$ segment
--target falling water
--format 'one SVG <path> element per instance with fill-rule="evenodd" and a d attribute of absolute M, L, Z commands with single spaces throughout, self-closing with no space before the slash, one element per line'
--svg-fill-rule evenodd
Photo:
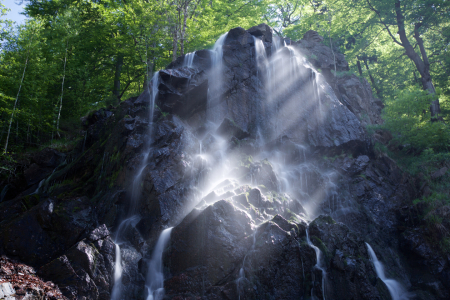
<path fill-rule="evenodd" d="M 212 53 L 212 62 L 211 71 L 210 75 L 209 80 L 207 107 L 207 120 L 211 121 L 216 122 L 218 117 L 218 106 L 222 92 L 222 84 L 223 62 L 223 46 L 226 39 L 228 33 L 225 33 L 217 40 L 213 48 Z"/>
<path fill-rule="evenodd" d="M 239 277 L 237 280 L 237 285 L 239 297 L 239 300 L 240 300 L 241 296 L 241 284 L 244 279 L 245 281 L 245 262 L 248 254 L 254 251 L 255 251 L 256 239 L 256 234 L 257 230 L 256 228 L 253 234 L 252 233 L 253 239 L 253 243 L 249 252 L 248 251 L 244 257 L 244 258 L 242 266 L 240 269 L 239 273 Z"/>
<path fill-rule="evenodd" d="M 126 237 L 126 233 L 130 226 L 135 227 L 140 219 L 137 211 L 138 201 L 140 197 L 142 177 L 143 172 L 147 165 L 147 161 L 150 153 L 150 146 L 152 142 L 153 130 L 153 122 L 155 102 L 158 93 L 159 77 L 159 71 L 154 73 L 151 84 L 149 111 L 149 138 L 146 142 L 146 150 L 144 150 L 144 155 L 137 173 L 133 181 L 131 195 L 131 202 L 128 211 L 127 218 L 122 221 L 119 226 L 116 233 L 114 242 L 116 246 L 115 268 L 114 279 L 115 277 L 111 300 L 119 300 L 122 292 L 122 272 L 121 259 L 120 244 L 124 243 Z"/>
<path fill-rule="evenodd" d="M 408 300 L 409 298 L 407 291 L 403 287 L 400 283 L 395 280 L 386 278 L 383 265 L 381 263 L 377 258 L 376 254 L 372 248 L 368 243 L 365 243 L 368 249 L 369 254 L 372 262 L 375 268 L 377 276 L 385 283 L 388 289 L 393 300 Z"/>
<path fill-rule="evenodd" d="M 322 108 L 320 94 L 319 79 L 320 73 L 319 73 L 316 71 L 314 71 L 313 82 L 313 86 L 315 89 L 316 96 L 318 100 L 319 108 L 319 117 L 322 117 L 323 113 L 322 112 Z"/>
<path fill-rule="evenodd" d="M 154 111 L 156 99 L 157 95 L 159 91 L 159 71 L 158 71 L 156 72 L 155 72 L 152 78 L 151 96 L 150 109 L 149 121 L 151 125 L 152 124 L 154 120 Z M 150 126 L 149 131 L 150 129 L 149 137 L 150 135 L 150 142 L 151 142 L 153 134 L 153 126 Z"/>
<path fill-rule="evenodd" d="M 307 228 L 306 231 L 307 242 L 309 246 L 315 250 L 316 255 L 316 259 L 317 261 L 315 266 L 314 267 L 318 269 L 322 272 L 322 286 L 323 300 L 326 300 L 325 295 L 325 284 L 326 272 L 321 263 L 321 254 L 322 256 L 321 250 L 312 243 L 309 237 L 309 228 Z M 311 291 L 311 296 L 314 300 L 314 288 L 312 288 Z"/>
<path fill-rule="evenodd" d="M 193 52 L 187 53 L 184 58 L 183 65 L 183 67 L 187 67 L 192 68 L 193 66 L 193 62 L 195 55 L 196 52 L 195 51 Z"/>
<path fill-rule="evenodd" d="M 272 45 L 275 51 L 272 52 L 274 52 L 280 49 L 281 48 L 286 46 L 286 43 L 283 38 L 277 36 L 273 36 L 272 38 L 273 42 Z"/>
<path fill-rule="evenodd" d="M 122 275 L 122 264 L 120 246 L 117 244 L 115 244 L 115 255 L 114 276 L 114 284 L 113 289 L 111 295 L 111 299 L 119 299 L 120 297 L 122 287 L 122 283 L 121 279 Z"/>
<path fill-rule="evenodd" d="M 263 43 L 260 39 L 253 36 L 253 38 L 255 46 L 255 58 L 257 66 L 257 70 L 259 73 L 259 70 L 266 67 L 267 63 L 267 56 L 265 48 Z"/>
<path fill-rule="evenodd" d="M 160 236 L 154 249 L 151 260 L 148 265 L 148 269 L 146 281 L 146 286 L 148 293 L 146 300 L 162 300 L 164 296 L 164 284 L 163 263 L 162 258 L 163 252 L 166 246 L 169 241 L 172 228 L 169 228 L 162 231 Z"/>

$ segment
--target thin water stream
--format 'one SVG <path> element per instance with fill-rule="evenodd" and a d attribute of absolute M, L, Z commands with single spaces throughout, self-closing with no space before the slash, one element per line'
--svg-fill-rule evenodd
<path fill-rule="evenodd" d="M 372 262 L 375 268 L 377 276 L 385 283 L 393 300 L 408 300 L 409 296 L 407 292 L 401 284 L 397 281 L 393 279 L 388 279 L 385 274 L 384 270 L 384 266 L 382 264 L 378 259 L 374 251 L 370 245 L 366 243 L 367 248 Z"/>
<path fill-rule="evenodd" d="M 294 92 L 297 101 L 300 96 L 291 87 L 298 83 L 299 78 L 310 76 L 309 80 L 312 84 L 314 100 L 318 101 L 319 111 L 321 112 L 320 96 L 321 88 L 318 83 L 318 76 L 316 71 L 309 65 L 301 54 L 291 46 L 287 46 L 282 39 L 274 39 L 272 55 L 268 58 L 263 42 L 257 38 L 253 38 L 255 47 L 255 61 L 257 69 L 257 76 L 264 84 L 267 92 L 262 104 L 276 109 L 274 122 L 276 128 L 274 136 L 281 136 L 286 126 L 284 117 L 281 110 L 290 110 L 279 104 L 287 97 L 291 97 Z M 225 181 L 230 171 L 239 161 L 228 153 L 228 140 L 214 134 L 222 117 L 219 105 L 222 92 L 223 62 L 223 49 L 227 36 L 226 32 L 217 40 L 212 51 L 212 65 L 208 80 L 209 84 L 207 99 L 206 122 L 209 128 L 208 133 L 215 141 L 216 148 L 212 151 L 200 138 L 197 156 L 200 160 L 200 166 L 196 184 L 197 195 L 196 200 L 200 201 L 202 196 L 214 191 L 218 184 Z M 259 154 L 254 157 L 262 160 L 268 157 L 278 175 L 281 183 L 277 189 L 280 193 L 301 195 L 308 198 L 308 180 L 309 166 L 306 154 L 306 148 L 299 144 L 294 144 L 299 158 L 295 163 L 286 160 L 286 155 L 282 153 L 266 152 L 262 150 L 265 145 L 267 134 L 257 121 L 255 133 L 260 150 Z M 161 232 L 149 263 L 146 279 L 147 296 L 145 300 L 161 300 L 164 296 L 163 252 L 169 241 L 172 227 Z M 150 140 L 147 148 L 143 155 L 143 161 L 136 175 L 133 185 L 133 200 L 128 218 L 120 224 L 116 237 L 116 266 L 114 275 L 115 281 L 112 300 L 120 300 L 122 270 L 120 253 L 121 235 L 126 232 L 125 227 L 132 226 L 130 218 L 137 214 L 138 201 L 140 193 L 141 176 L 146 166 L 149 155 L 153 126 L 150 126 Z M 326 273 L 325 268 L 322 264 L 322 252 L 310 241 L 308 229 L 306 231 L 308 245 L 315 250 L 317 262 L 314 267 L 322 272 L 322 299 L 326 300 Z M 150 124 L 152 124 L 153 111 L 158 90 L 158 73 L 154 74 L 151 85 Z M 245 266 L 247 255 L 255 250 L 256 229 L 253 235 L 253 244 L 249 252 L 245 256 L 237 279 L 238 291 L 245 277 Z M 184 56 L 183 67 L 192 67 L 195 55 L 195 51 Z M 250 179 L 252 187 L 257 187 L 259 183 L 257 174 L 261 169 L 255 169 L 255 174 L 251 170 Z M 311 296 L 316 297 L 319 292 L 311 288 Z M 258 110 L 256 118 L 262 117 L 262 112 Z M 305 70 L 313 70 L 309 74 Z"/>
<path fill-rule="evenodd" d="M 313 248 L 316 253 L 316 264 L 317 265 L 313 266 L 322 272 L 322 292 L 323 300 L 326 300 L 326 292 L 325 290 L 326 272 L 323 265 L 322 267 L 322 258 L 321 260 L 322 253 L 320 249 L 312 243 L 309 237 L 309 228 L 307 228 L 306 231 L 307 242 L 310 247 Z M 311 290 L 311 295 L 312 299 L 316 299 L 315 298 L 314 286 Z"/>
<path fill-rule="evenodd" d="M 140 219 L 137 211 L 141 190 L 142 175 L 143 171 L 147 165 L 148 158 L 151 150 L 150 146 L 152 141 L 153 131 L 153 121 L 155 102 L 158 92 L 159 76 L 159 72 L 156 72 L 152 78 L 149 108 L 149 130 L 148 134 L 149 138 L 146 142 L 146 146 L 144 151 L 142 160 L 138 171 L 133 181 L 131 195 L 131 199 L 126 218 L 120 223 L 116 232 L 114 241 L 116 253 L 115 258 L 114 283 L 110 300 L 118 300 L 122 299 L 122 271 L 123 273 L 121 251 L 120 245 L 126 242 L 126 235 L 128 230 L 132 227 L 134 228 Z"/>
<path fill-rule="evenodd" d="M 187 53 L 184 58 L 183 65 L 183 67 L 187 67 L 191 68 L 193 67 L 193 63 L 195 55 L 195 51 L 193 52 Z"/>
<path fill-rule="evenodd" d="M 162 300 L 164 296 L 164 284 L 163 261 L 163 252 L 169 241 L 172 228 L 169 228 L 162 231 L 153 252 L 151 260 L 148 265 L 148 269 L 146 281 L 146 286 L 148 294 L 146 300 Z"/>

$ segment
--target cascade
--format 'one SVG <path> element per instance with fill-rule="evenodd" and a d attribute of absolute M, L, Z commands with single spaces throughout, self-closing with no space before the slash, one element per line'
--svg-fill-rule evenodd
<path fill-rule="evenodd" d="M 207 100 L 207 121 L 217 122 L 219 112 L 219 108 L 218 106 L 222 92 L 222 84 L 223 62 L 223 46 L 226 39 L 228 33 L 225 33 L 217 40 L 213 48 L 212 53 L 212 64 L 208 83 L 209 81 Z"/>
<path fill-rule="evenodd" d="M 121 291 L 122 285 L 121 279 L 122 275 L 122 266 L 121 253 L 119 244 L 115 243 L 115 256 L 114 277 L 114 284 L 113 289 L 111 295 L 111 299 L 119 299 Z"/>
<path fill-rule="evenodd" d="M 212 51 L 212 65 L 208 79 L 208 87 L 206 117 L 206 133 L 198 140 L 199 144 L 193 154 L 198 160 L 198 173 L 195 182 L 195 202 L 200 204 L 196 207 L 202 209 L 219 198 L 232 201 L 230 195 L 236 195 L 221 187 L 221 183 L 227 181 L 229 172 L 235 167 L 235 158 L 229 155 L 229 141 L 216 133 L 221 114 L 219 102 L 222 90 L 223 56 L 223 47 L 228 33 L 224 33 L 216 42 Z M 289 100 L 300 101 L 302 95 L 295 89 L 299 81 L 306 77 L 312 85 L 311 95 L 319 107 L 319 113 L 322 114 L 320 94 L 319 75 L 307 62 L 305 58 L 292 46 L 287 46 L 283 40 L 275 38 L 273 44 L 276 50 L 268 57 L 262 40 L 253 37 L 255 49 L 255 61 L 258 79 L 261 76 L 268 94 L 261 105 L 268 105 L 267 111 L 274 107 L 276 127 L 275 134 L 281 138 L 282 132 L 286 126 L 286 110 L 283 101 Z M 311 211 L 316 211 L 319 207 L 318 199 L 314 199 L 305 205 L 295 198 L 290 199 L 289 194 L 301 195 L 300 199 L 311 199 L 308 193 L 313 190 L 308 185 L 310 170 L 310 165 L 307 160 L 305 147 L 295 143 L 290 153 L 276 150 L 267 152 L 264 148 L 263 131 L 256 122 L 255 135 L 261 151 L 254 157 L 261 160 L 268 158 L 277 174 L 276 192 L 284 193 L 287 197 L 286 203 L 282 204 L 281 213 L 297 201 Z M 169 241 L 172 227 L 161 232 L 149 263 L 146 278 L 147 300 L 161 300 L 164 296 L 163 252 Z M 326 300 L 326 273 L 321 250 L 311 242 L 308 228 L 306 228 L 306 237 L 308 245 L 316 252 L 316 262 L 314 269 L 322 272 L 322 299 Z M 329 208 L 331 214 L 338 205 L 336 198 L 336 186 L 331 175 L 319 174 L 327 180 L 324 192 L 329 199 Z M 242 285 L 245 281 L 247 256 L 255 250 L 256 234 L 256 229 L 253 234 L 253 245 L 245 255 L 236 280 L 239 297 L 241 300 Z M 254 188 L 258 187 L 258 175 L 261 167 L 256 167 L 249 172 L 250 185 Z M 121 274 L 120 257 L 116 257 L 115 290 L 120 290 Z M 155 98 L 158 91 L 158 78 L 156 73 L 152 81 L 151 101 L 153 110 Z M 136 177 L 137 186 L 133 190 L 138 190 L 141 181 L 140 177 L 149 154 L 144 152 L 144 161 Z M 195 52 L 186 54 L 182 65 L 191 68 Z M 254 218 L 255 223 L 264 221 L 271 216 L 267 214 L 260 216 L 258 210 L 258 216 Z M 312 286 L 310 295 L 314 300 L 321 293 Z M 215 148 L 211 149 L 206 138 L 208 136 L 215 141 Z M 216 195 L 213 200 L 204 200 L 211 194 Z M 296 156 L 295 162 L 285 156 L 288 155 Z M 230 178 L 242 184 L 237 178 Z M 119 242 L 115 247 L 120 251 Z M 257 114 L 262 114 L 262 110 L 257 110 Z M 217 195 L 229 195 L 222 198 Z M 403 300 L 403 298 L 393 298 L 397 300 Z"/>
<path fill-rule="evenodd" d="M 325 288 L 326 272 L 323 266 L 322 265 L 321 259 L 322 253 L 320 249 L 312 243 L 309 237 L 309 228 L 307 228 L 306 231 L 307 242 L 310 247 L 313 248 L 316 254 L 316 259 L 317 261 L 315 266 L 314 267 L 318 269 L 322 272 L 322 286 L 323 300 L 326 300 L 325 294 L 326 296 Z M 311 291 L 311 298 L 314 299 L 314 288 L 312 288 Z"/>
<path fill-rule="evenodd" d="M 55 185 L 55 195 L 73 185 L 60 183 L 84 176 L 77 170 L 95 170 L 86 186 L 87 196 L 76 200 L 79 206 L 65 206 L 65 201 L 39 203 L 38 225 L 50 219 L 73 217 L 106 224 L 91 234 L 83 234 L 87 245 L 102 254 L 93 263 L 102 273 L 107 266 L 108 276 L 89 273 L 103 299 L 110 291 L 112 300 L 144 298 L 148 300 L 177 299 L 190 297 L 214 299 L 220 293 L 232 299 L 335 299 L 347 292 L 345 299 L 359 298 L 361 290 L 368 296 L 390 293 L 393 300 L 405 300 L 411 298 L 399 282 L 389 278 L 370 245 L 365 244 L 377 275 L 387 286 L 387 290 L 373 283 L 372 277 L 351 272 L 366 268 L 365 249 L 357 242 L 368 229 L 387 235 L 386 240 L 389 244 L 397 234 L 383 227 L 396 228 L 394 213 L 399 200 L 386 209 L 385 195 L 401 196 L 402 190 L 386 179 L 397 176 L 394 162 L 377 167 L 380 157 L 372 158 L 365 145 L 363 123 L 351 107 L 360 98 L 362 112 L 372 100 L 363 99 L 355 88 L 351 95 L 346 84 L 367 85 L 351 75 L 339 79 L 335 89 L 349 97 L 338 99 L 324 77 L 311 66 L 299 51 L 326 58 L 326 46 L 316 40 L 306 39 L 288 46 L 282 38 L 274 37 L 270 51 L 270 29 L 259 27 L 248 31 L 239 28 L 221 36 L 211 51 L 211 64 L 204 59 L 208 52 L 187 53 L 182 62 L 182 68 L 156 72 L 139 102 L 134 96 L 110 111 L 115 117 L 90 127 L 79 147 L 83 153 L 99 128 L 115 125 L 113 134 L 101 134 L 98 149 L 89 149 L 75 166 L 40 181 L 34 194 L 40 194 L 40 186 Z M 113 186 L 92 199 L 91 181 L 98 192 L 105 177 L 110 175 Z M 162 104 L 161 119 L 153 120 L 155 102 L 159 98 Z M 75 269 L 81 266 L 71 249 L 66 255 Z M 128 189 L 129 201 L 124 208 L 123 188 Z M 400 263 L 385 270 L 403 271 Z M 87 283 L 77 283 L 80 293 L 84 293 Z M 322 214 L 312 226 L 306 221 L 318 215 Z M 115 227 L 112 235 L 106 232 L 113 223 Z M 323 61 L 324 70 L 328 70 L 329 61 Z M 1 203 L 6 192 L 7 185 L 0 195 Z M 153 249 L 146 243 L 154 237 Z M 108 281 L 108 290 L 102 286 L 104 279 Z M 7 241 L 0 239 L 0 250 Z M 170 66 L 181 66 L 178 60 Z M 382 239 L 379 247 L 387 246 Z M 30 210 L 31 217 L 38 210 Z M 375 208 L 374 214 L 365 213 Z M 88 264 L 83 270 L 92 270 Z M 163 257 L 171 258 L 170 264 Z"/>
<path fill-rule="evenodd" d="M 193 62 L 195 55 L 195 51 L 193 52 L 187 53 L 184 58 L 182 67 L 187 67 L 192 68 L 193 66 Z"/>
<path fill-rule="evenodd" d="M 393 279 L 386 278 L 383 265 L 378 259 L 374 251 L 371 246 L 367 243 L 365 243 L 367 247 L 371 260 L 374 265 L 376 272 L 377 276 L 385 283 L 393 300 L 408 300 L 409 298 L 408 294 L 401 284 L 397 281 Z"/>
<path fill-rule="evenodd" d="M 267 56 L 265 48 L 263 43 L 260 39 L 253 36 L 253 38 L 255 46 L 255 57 L 257 68 L 257 72 L 259 72 L 259 70 L 266 67 L 267 63 Z M 259 75 L 259 73 L 256 74 Z"/>
<path fill-rule="evenodd" d="M 148 265 L 148 269 L 146 281 L 146 286 L 148 294 L 146 300 L 162 300 L 164 296 L 164 284 L 163 263 L 162 258 L 163 252 L 170 238 L 170 235 L 172 228 L 169 228 L 162 231 L 153 252 L 151 260 Z"/>
<path fill-rule="evenodd" d="M 111 300 L 117 300 L 121 299 L 122 285 L 122 265 L 120 244 L 125 243 L 126 233 L 131 225 L 134 229 L 140 218 L 137 212 L 137 207 L 141 191 L 142 173 L 147 165 L 147 161 L 150 153 L 150 146 L 152 141 L 153 125 L 154 110 L 156 97 L 158 92 L 159 76 L 159 71 L 154 73 L 151 84 L 151 89 L 149 113 L 149 132 L 148 134 L 150 138 L 147 141 L 140 167 L 133 181 L 131 195 L 131 199 L 128 211 L 128 216 L 119 225 L 114 240 L 116 253 L 115 260 L 114 282 L 113 291 L 111 296 Z"/>
<path fill-rule="evenodd" d="M 272 47 L 273 47 L 275 51 L 274 52 L 278 51 L 281 48 L 286 46 L 286 43 L 284 39 L 280 37 L 276 36 L 273 36 L 273 42 Z"/>

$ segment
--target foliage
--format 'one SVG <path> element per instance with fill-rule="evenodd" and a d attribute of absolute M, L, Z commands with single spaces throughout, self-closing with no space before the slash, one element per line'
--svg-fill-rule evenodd
<path fill-rule="evenodd" d="M 421 151 L 427 148 L 432 148 L 436 150 L 448 150 L 450 146 L 450 128 L 446 122 L 431 122 L 431 115 L 429 109 L 430 102 L 437 96 L 428 93 L 427 91 L 422 91 L 415 88 L 410 88 L 399 92 L 392 98 L 386 99 L 386 106 L 383 112 L 383 118 L 386 122 L 379 127 L 391 131 L 394 137 L 394 141 L 397 141 L 408 148 L 413 148 Z"/>

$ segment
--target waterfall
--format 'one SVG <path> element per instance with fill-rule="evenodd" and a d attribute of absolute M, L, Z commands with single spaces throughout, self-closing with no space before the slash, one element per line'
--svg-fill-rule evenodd
<path fill-rule="evenodd" d="M 131 195 L 131 201 L 128 211 L 127 218 L 122 221 L 119 225 L 114 239 L 116 253 L 115 258 L 115 267 L 113 291 L 111 296 L 111 300 L 117 300 L 121 299 L 122 285 L 122 268 L 121 250 L 119 245 L 125 242 L 126 234 L 131 225 L 134 228 L 141 218 L 140 217 L 137 211 L 141 190 L 142 174 L 147 165 L 147 161 L 150 153 L 150 146 L 152 142 L 154 110 L 156 98 L 158 93 L 159 77 L 159 71 L 154 73 L 151 84 L 149 111 L 149 138 L 146 142 L 146 150 L 144 150 L 144 155 L 137 173 L 133 181 Z"/>
<path fill-rule="evenodd" d="M 322 272 L 322 286 L 323 300 L 326 300 L 325 284 L 326 272 L 324 268 L 321 263 L 321 256 L 322 254 L 320 249 L 312 243 L 309 237 L 309 228 L 307 228 L 306 231 L 307 242 L 309 246 L 315 250 L 316 255 L 316 259 L 317 261 L 315 266 L 314 267 L 318 269 Z M 311 290 L 311 298 L 314 299 L 314 286 Z"/>
<path fill-rule="evenodd" d="M 254 251 L 255 249 L 256 240 L 256 236 L 257 228 L 256 228 L 253 234 L 253 243 L 249 252 L 246 253 L 243 260 L 242 266 L 240 269 L 239 273 L 239 277 L 237 280 L 237 286 L 238 290 L 239 300 L 241 299 L 241 283 L 245 278 L 245 262 L 248 254 Z"/>
<path fill-rule="evenodd" d="M 184 58 L 182 67 L 187 67 L 192 68 L 193 66 L 193 62 L 195 55 L 195 51 L 193 52 L 187 53 Z"/>
<path fill-rule="evenodd" d="M 257 72 L 259 72 L 259 70 L 267 66 L 267 56 L 265 48 L 263 43 L 260 39 L 253 36 L 253 38 L 255 46 L 255 57 L 257 68 Z"/>
<path fill-rule="evenodd" d="M 272 39 L 273 40 L 272 47 L 273 48 L 272 51 L 275 52 L 281 48 L 286 46 L 286 43 L 283 38 L 277 36 L 273 36 Z"/>
<path fill-rule="evenodd" d="M 219 111 L 218 105 L 222 94 L 222 84 L 223 62 L 223 46 L 226 39 L 228 33 L 225 33 L 217 40 L 213 48 L 212 53 L 212 63 L 211 70 L 209 78 L 209 83 L 207 99 L 207 120 L 210 121 L 216 122 L 218 117 Z"/>
<path fill-rule="evenodd" d="M 386 278 L 383 265 L 381 263 L 378 259 L 374 251 L 371 246 L 367 243 L 365 243 L 367 247 L 371 260 L 374 265 L 376 272 L 377 276 L 385 283 L 388 289 L 393 300 L 408 300 L 409 298 L 407 291 L 403 287 L 397 280 L 391 279 Z"/>
<path fill-rule="evenodd" d="M 163 252 L 169 241 L 172 228 L 169 228 L 162 231 L 153 252 L 151 260 L 148 265 L 148 268 L 146 280 L 146 286 L 148 293 L 146 300 L 162 300 L 164 296 L 164 284 L 163 263 L 162 258 Z"/>
<path fill-rule="evenodd" d="M 121 291 L 122 285 L 121 279 L 122 275 L 122 265 L 120 247 L 118 244 L 115 244 L 115 255 L 114 276 L 114 284 L 113 289 L 111 295 L 111 299 L 119 299 Z"/>

